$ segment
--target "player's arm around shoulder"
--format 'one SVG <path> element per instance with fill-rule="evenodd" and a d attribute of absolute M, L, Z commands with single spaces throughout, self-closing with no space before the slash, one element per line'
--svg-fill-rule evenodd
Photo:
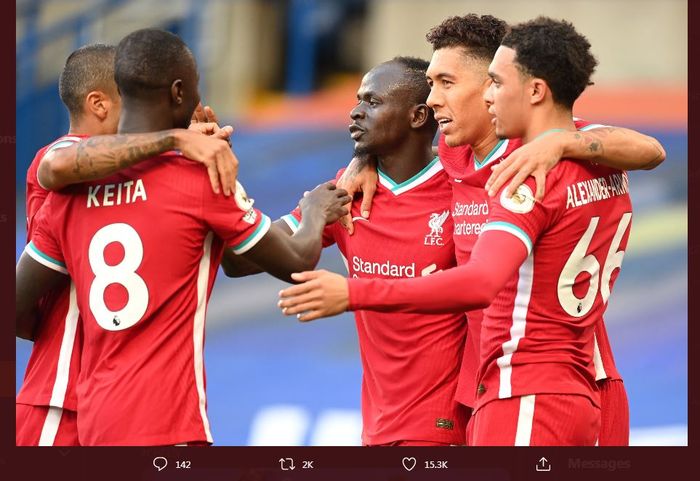
<path fill-rule="evenodd" d="M 502 186 L 509 182 L 507 189 L 510 194 L 530 176 L 536 178 L 537 188 L 535 194 L 536 200 L 542 200 L 545 194 L 544 180 L 550 170 L 563 158 L 569 158 L 581 161 L 594 162 L 621 170 L 646 170 L 653 169 L 665 160 L 666 154 L 660 143 L 654 138 L 630 129 L 606 126 L 577 121 L 578 130 L 555 132 L 540 137 L 517 149 L 495 167 L 485 187 L 492 197 Z"/>
<path fill-rule="evenodd" d="M 233 130 L 229 125 L 222 128 L 211 127 L 211 132 L 194 129 L 172 129 L 156 132 L 129 134 L 101 135 L 81 140 L 66 147 L 50 150 L 41 159 L 37 175 L 40 185 L 47 190 L 59 190 L 69 185 L 101 179 L 128 168 L 148 159 L 174 149 L 178 150 L 188 159 L 202 164 L 206 167 L 213 191 L 217 193 L 223 191 L 227 196 L 233 192 L 238 168 L 238 161 L 229 146 L 228 139 Z M 204 129 L 208 124 L 195 124 Z"/>

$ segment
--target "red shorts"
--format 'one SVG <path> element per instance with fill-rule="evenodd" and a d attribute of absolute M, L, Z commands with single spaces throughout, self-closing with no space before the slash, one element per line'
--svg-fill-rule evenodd
<path fill-rule="evenodd" d="M 16 446 L 79 446 L 77 427 L 77 412 L 56 407 L 42 406 L 36 406 L 16 403 Z"/>
<path fill-rule="evenodd" d="M 371 447 L 382 447 L 405 446 L 450 446 L 452 444 L 429 441 L 398 441 L 384 444 L 372 445 L 364 445 Z"/>
<path fill-rule="evenodd" d="M 470 407 L 469 410 L 470 412 L 466 428 L 466 445 L 468 446 L 472 445 L 473 433 L 474 421 L 474 417 L 475 417 L 473 412 Z"/>
<path fill-rule="evenodd" d="M 600 429 L 600 410 L 585 396 L 569 394 L 536 394 L 491 401 L 479 409 L 474 415 L 471 442 L 475 446 L 594 446 Z"/>
<path fill-rule="evenodd" d="M 598 443 L 599 446 L 629 446 L 629 431 L 630 427 L 629 414 L 629 406 L 625 388 L 622 380 L 613 380 L 605 379 L 597 382 L 600 391 L 601 413 L 601 425 Z"/>

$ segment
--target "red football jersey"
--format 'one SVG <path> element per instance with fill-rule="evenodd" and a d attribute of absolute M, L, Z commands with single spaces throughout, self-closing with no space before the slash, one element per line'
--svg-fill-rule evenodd
<path fill-rule="evenodd" d="M 355 317 L 363 369 L 362 392 L 363 444 L 375 445 L 401 441 L 427 441 L 451 444 L 464 444 L 465 412 L 454 399 L 467 325 L 463 314 L 410 314 L 357 311 Z M 452 235 L 453 224 L 449 214 L 451 193 L 444 170 L 436 158 L 423 171 L 405 182 L 396 185 L 381 169 L 370 220 L 360 218 L 361 198 L 353 202 L 351 212 L 354 218 L 355 232 L 351 237 L 338 222 L 325 228 L 324 246 L 336 242 L 352 278 L 408 278 L 424 276 L 456 265 Z M 298 227 L 299 209 L 294 214 L 283 218 L 294 231 Z"/>
<path fill-rule="evenodd" d="M 239 188 L 233 198 L 213 194 L 206 170 L 174 153 L 166 153 L 101 181 L 78 185 L 60 193 L 51 193 L 41 213 L 36 233 L 26 250 L 35 260 L 58 270 L 67 269 L 76 286 L 78 304 L 83 317 L 84 343 L 78 387 L 78 427 L 81 445 L 172 445 L 187 442 L 212 442 L 206 410 L 205 379 L 203 360 L 204 328 L 207 303 L 225 245 L 233 245 L 237 253 L 245 252 L 257 243 L 269 229 L 270 219 L 255 209 Z"/>
<path fill-rule="evenodd" d="M 82 334 L 79 328 L 79 315 L 74 295 L 70 295 L 71 287 L 55 289 L 43 298 L 38 313 L 38 325 L 32 350 L 26 369 L 23 383 L 16 400 L 20 404 L 51 406 L 73 410 L 77 409 L 75 386 L 79 371 Z M 61 137 L 38 151 L 27 172 L 26 191 L 27 243 L 32 240 L 35 228 L 33 220 L 49 193 L 38 181 L 38 168 L 43 157 L 50 151 L 66 147 L 78 142 L 87 136 L 67 135 Z"/>
<path fill-rule="evenodd" d="M 491 167 L 523 144 L 520 140 L 501 140 L 481 162 L 476 159 L 471 146 L 450 147 L 445 143 L 444 136 L 440 134 L 438 148 L 440 159 L 444 163 L 452 190 L 452 208 L 451 212 L 454 222 L 454 241 L 458 265 L 467 264 L 474 245 L 487 220 L 489 209 L 489 199 L 484 187 L 491 173 Z M 480 334 L 483 310 L 475 310 L 467 313 L 469 329 L 465 347 L 456 399 L 467 406 L 473 407 L 475 402 L 476 384 L 476 374 L 479 364 L 479 356 Z"/>
<path fill-rule="evenodd" d="M 542 203 L 534 201 L 534 179 L 529 179 L 511 199 L 501 195 L 491 200 L 489 220 L 482 232 L 502 230 L 523 241 L 529 255 L 511 279 L 486 309 L 482 324 L 476 409 L 493 399 L 540 393 L 566 393 L 586 395 L 597 405 L 598 399 L 593 361 L 595 325 L 601 321 L 624 255 L 631 224 L 632 210 L 626 173 L 603 166 L 563 160 L 547 176 L 546 195 Z"/>
<path fill-rule="evenodd" d="M 438 152 L 452 187 L 452 216 L 454 220 L 454 240 L 458 265 L 462 265 L 468 261 L 475 243 L 488 218 L 489 208 L 489 199 L 484 187 L 491 174 L 491 167 L 505 158 L 522 145 L 521 139 L 507 139 L 499 141 L 489 154 L 481 161 L 476 159 L 470 145 L 450 147 L 445 143 L 444 135 L 439 135 Z M 468 312 L 469 331 L 463 359 L 462 369 L 456 399 L 467 406 L 474 406 L 476 384 L 475 375 L 479 362 L 478 350 L 483 314 L 482 310 Z M 594 363 L 596 368 L 596 379 L 621 379 L 616 367 L 603 320 L 596 326 Z M 575 118 L 575 125 L 580 130 L 588 130 L 601 127 L 601 124 L 594 124 Z"/>

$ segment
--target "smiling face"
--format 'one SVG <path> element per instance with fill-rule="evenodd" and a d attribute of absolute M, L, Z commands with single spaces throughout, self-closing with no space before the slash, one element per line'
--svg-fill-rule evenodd
<path fill-rule="evenodd" d="M 411 131 L 411 115 L 412 105 L 410 100 L 405 93 L 404 70 L 398 63 L 388 63 L 377 66 L 365 75 L 357 92 L 357 104 L 350 113 L 353 122 L 349 127 L 351 137 L 355 142 L 355 153 L 359 155 L 363 154 L 384 155 L 390 152 L 402 143 Z"/>
<path fill-rule="evenodd" d="M 478 142 L 490 128 L 488 111 L 483 96 L 490 83 L 485 63 L 473 57 L 467 56 L 463 47 L 446 47 L 434 51 L 426 76 L 431 89 L 427 104 L 433 109 L 435 118 L 448 146 L 471 144 Z"/>
<path fill-rule="evenodd" d="M 518 68 L 515 60 L 516 52 L 512 48 L 501 46 L 497 51 L 489 67 L 489 75 L 492 79 L 492 83 L 485 93 L 484 98 L 489 112 L 493 117 L 492 121 L 495 125 L 496 135 L 500 138 L 513 138 L 522 137 L 525 133 L 525 128 L 528 124 L 531 111 L 531 98 L 529 92 L 531 82 Z"/>

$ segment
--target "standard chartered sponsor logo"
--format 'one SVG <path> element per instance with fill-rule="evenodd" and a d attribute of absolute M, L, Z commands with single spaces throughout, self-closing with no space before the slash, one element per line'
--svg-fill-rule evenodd
<path fill-rule="evenodd" d="M 452 215 L 455 219 L 453 235 L 459 236 L 474 235 L 479 236 L 485 224 L 486 216 L 488 217 L 489 209 L 488 200 L 479 203 L 473 201 L 469 203 L 454 202 Z M 474 222 L 471 219 L 457 219 L 460 217 L 483 217 Z"/>
<path fill-rule="evenodd" d="M 480 235 L 485 223 L 471 223 L 463 221 L 459 223 L 455 223 L 454 228 L 454 235 Z"/>
<path fill-rule="evenodd" d="M 479 203 L 473 201 L 467 204 L 463 204 L 459 202 L 454 203 L 452 217 L 462 216 L 488 215 L 488 201 L 484 200 L 486 201 Z"/>
<path fill-rule="evenodd" d="M 360 272 L 365 274 L 391 276 L 392 277 L 415 277 L 415 263 L 411 263 L 410 265 L 404 265 L 394 264 L 389 261 L 381 262 L 373 262 L 365 261 L 361 258 L 357 256 L 353 256 L 352 261 L 353 269 L 356 273 Z"/>

